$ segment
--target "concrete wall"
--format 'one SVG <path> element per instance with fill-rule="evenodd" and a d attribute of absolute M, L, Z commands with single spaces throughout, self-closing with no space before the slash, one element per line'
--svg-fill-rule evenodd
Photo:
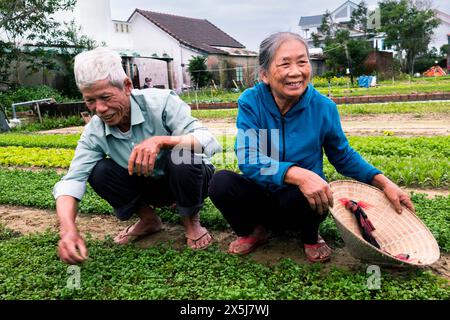
<path fill-rule="evenodd" d="M 199 55 L 199 53 L 192 50 L 181 45 L 179 41 L 169 35 L 140 14 L 135 14 L 130 21 L 132 30 L 131 35 L 134 49 L 143 55 L 149 57 L 153 56 L 162 57 L 169 57 L 173 59 L 169 66 L 172 77 L 172 81 L 173 89 L 179 91 L 184 86 L 190 86 L 190 79 L 186 70 L 189 62 L 192 56 Z M 155 82 L 160 81 L 164 81 L 164 79 L 153 79 Z"/>
<path fill-rule="evenodd" d="M 213 79 L 217 85 L 226 88 L 233 88 L 234 84 L 232 80 L 237 80 L 237 67 L 243 67 L 243 82 L 238 84 L 247 87 L 253 86 L 258 78 L 258 66 L 257 57 L 236 56 L 218 55 L 209 55 L 207 61 L 208 69 L 213 72 Z"/>
<path fill-rule="evenodd" d="M 134 58 L 133 61 L 139 69 L 140 84 L 143 86 L 146 77 L 152 78 L 152 82 L 154 86 L 164 86 L 165 88 L 169 88 L 168 74 L 167 69 L 167 63 L 164 61 L 154 59 L 144 58 Z"/>

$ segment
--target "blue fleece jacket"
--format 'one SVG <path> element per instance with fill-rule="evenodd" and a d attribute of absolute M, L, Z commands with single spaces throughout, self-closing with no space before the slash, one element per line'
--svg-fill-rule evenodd
<path fill-rule="evenodd" d="M 284 181 L 287 170 L 292 166 L 297 166 L 314 172 L 326 180 L 323 171 L 323 151 L 339 173 L 370 185 L 374 175 L 382 172 L 369 164 L 354 150 L 350 146 L 341 126 L 339 114 L 335 102 L 320 94 L 310 83 L 299 101 L 283 117 L 277 106 L 268 86 L 263 83 L 259 83 L 254 87 L 246 90 L 238 100 L 238 111 L 237 124 L 238 132 L 235 148 L 238 159 L 238 165 L 243 174 L 270 191 L 275 191 L 287 186 Z"/>

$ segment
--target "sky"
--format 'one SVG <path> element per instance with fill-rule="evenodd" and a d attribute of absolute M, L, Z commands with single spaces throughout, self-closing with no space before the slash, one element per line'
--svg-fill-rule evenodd
<path fill-rule="evenodd" d="M 258 51 L 259 43 L 267 36 L 275 32 L 284 31 L 295 31 L 301 16 L 318 15 L 322 14 L 327 10 L 332 11 L 343 4 L 346 0 L 271 0 L 161 0 L 157 1 L 151 0 L 110 0 L 112 19 L 127 20 L 135 8 L 152 11 L 208 20 L 251 50 Z M 450 14 L 450 0 L 433 0 L 433 7 Z M 378 0 L 365 0 L 369 7 L 376 6 Z M 356 4 L 360 0 L 354 0 Z"/>

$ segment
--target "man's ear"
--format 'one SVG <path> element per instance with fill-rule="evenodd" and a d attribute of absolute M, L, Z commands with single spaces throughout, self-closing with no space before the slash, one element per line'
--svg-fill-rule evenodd
<path fill-rule="evenodd" d="M 260 77 L 263 82 L 267 85 L 269 85 L 269 81 L 267 73 L 267 71 L 263 70 L 261 70 L 260 73 Z"/>
<path fill-rule="evenodd" d="M 127 76 L 124 80 L 124 89 L 125 93 L 127 96 L 131 95 L 131 91 L 133 90 L 133 85 L 131 81 Z"/>

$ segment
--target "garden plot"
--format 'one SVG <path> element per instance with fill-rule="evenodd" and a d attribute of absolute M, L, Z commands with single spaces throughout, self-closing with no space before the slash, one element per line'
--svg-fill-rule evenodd
<path fill-rule="evenodd" d="M 37 234 L 47 232 L 57 232 L 57 221 L 54 211 L 31 208 L 0 205 L 0 224 L 23 235 Z M 301 242 L 286 235 L 280 235 L 272 238 L 270 242 L 251 254 L 251 259 L 261 264 L 276 264 L 281 258 L 288 258 L 300 264 L 309 264 L 301 249 Z M 135 218 L 127 222 L 120 221 L 113 216 L 80 214 L 77 219 L 79 230 L 83 237 L 101 240 L 112 238 L 128 225 L 135 222 Z M 153 235 L 148 236 L 136 242 L 136 246 L 143 249 L 158 245 L 170 243 L 175 250 L 183 250 L 185 246 L 185 240 L 182 226 L 164 222 L 162 231 Z M 331 264 L 325 266 L 330 267 L 344 268 L 350 270 L 357 270 L 364 266 L 360 261 L 354 258 L 339 244 L 335 243 L 333 247 L 334 251 Z M 219 251 L 226 252 L 228 243 L 234 240 L 235 236 L 230 230 L 213 230 L 212 232 L 216 243 L 216 247 Z M 434 273 L 450 280 L 450 253 L 443 253 L 440 260 L 434 265 L 428 269 Z M 405 270 L 396 270 L 401 274 Z"/>
<path fill-rule="evenodd" d="M 450 299 L 449 273 L 450 231 L 449 161 L 450 137 L 446 134 L 430 138 L 415 137 L 411 138 L 389 137 L 349 137 L 351 145 L 390 176 L 403 187 L 436 195 L 428 198 L 424 195 L 413 193 L 413 199 L 418 214 L 435 236 L 441 249 L 441 258 L 435 265 L 418 271 L 406 269 L 382 269 L 383 277 L 381 290 L 367 290 L 367 266 L 352 258 L 345 249 L 332 219 L 327 219 L 321 228 L 321 233 L 334 250 L 332 261 L 324 266 L 311 265 L 306 262 L 300 242 L 286 235 L 280 235 L 248 257 L 240 258 L 226 254 L 227 245 L 235 237 L 218 211 L 208 200 L 201 214 L 204 225 L 210 229 L 216 240 L 216 245 L 203 252 L 192 252 L 186 249 L 183 231 L 176 211 L 160 208 L 159 213 L 164 222 L 164 230 L 131 246 L 120 247 L 113 244 L 111 238 L 133 221 L 121 222 L 111 215 L 111 207 L 89 189 L 80 206 L 81 213 L 77 220 L 81 232 L 89 239 L 90 261 L 82 265 L 83 289 L 75 291 L 66 290 L 67 267 L 56 257 L 57 225 L 51 189 L 66 171 L 79 135 L 29 135 L 0 135 L 0 299 L 40 298 L 115 299 L 363 299 Z M 237 170 L 236 162 L 222 163 L 215 159 L 218 169 Z M 227 143 L 223 156 L 233 158 L 233 143 Z M 327 163 L 325 169 L 331 180 L 340 178 Z M 435 117 L 421 113 L 426 120 L 438 120 L 448 113 L 442 112 Z M 373 121 L 370 115 L 358 116 L 361 121 Z M 404 113 L 393 120 L 400 122 L 406 117 Z M 14 276 L 6 270 L 15 269 Z M 234 127 L 233 118 L 228 124 Z M 409 117 L 414 120 L 414 114 L 409 113 Z M 227 137 L 219 136 L 221 141 Z"/>
<path fill-rule="evenodd" d="M 341 120 L 344 131 L 347 135 L 384 135 L 407 136 L 425 136 L 446 135 L 450 135 L 450 115 L 444 114 L 435 114 L 421 115 L 413 114 L 391 115 L 361 115 L 343 116 Z M 203 119 L 202 122 L 214 135 L 236 135 L 235 118 L 229 118 L 221 119 L 218 118 L 214 119 Z M 42 134 L 75 134 L 83 132 L 83 127 L 66 128 L 56 129 L 39 132 Z"/>

